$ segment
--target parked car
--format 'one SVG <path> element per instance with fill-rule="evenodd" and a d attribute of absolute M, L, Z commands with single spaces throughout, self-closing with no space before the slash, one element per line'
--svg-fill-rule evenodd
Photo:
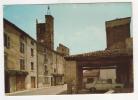
<path fill-rule="evenodd" d="M 107 91 L 111 89 L 118 88 L 122 88 L 125 86 L 123 84 L 113 83 L 111 83 L 106 80 L 97 80 L 92 83 L 87 83 L 85 86 L 85 88 L 90 90 L 91 92 L 95 92 L 96 90 Z"/>

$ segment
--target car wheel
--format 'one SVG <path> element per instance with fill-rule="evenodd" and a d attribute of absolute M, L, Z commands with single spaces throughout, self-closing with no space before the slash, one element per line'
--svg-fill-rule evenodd
<path fill-rule="evenodd" d="M 90 88 L 90 92 L 92 92 L 92 93 L 96 91 L 96 88 L 92 87 L 94 88 Z"/>

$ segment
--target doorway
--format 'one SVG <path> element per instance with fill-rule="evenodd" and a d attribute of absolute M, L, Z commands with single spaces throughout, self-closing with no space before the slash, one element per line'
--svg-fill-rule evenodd
<path fill-rule="evenodd" d="M 23 90 L 25 89 L 25 76 L 16 76 L 16 91 Z"/>
<path fill-rule="evenodd" d="M 35 77 L 31 77 L 31 88 L 35 88 Z"/>

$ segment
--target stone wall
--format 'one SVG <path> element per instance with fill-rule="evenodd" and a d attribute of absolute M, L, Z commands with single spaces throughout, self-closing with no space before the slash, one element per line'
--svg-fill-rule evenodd
<path fill-rule="evenodd" d="M 106 28 L 107 42 L 107 48 L 110 49 L 110 47 L 111 47 L 117 43 L 119 44 L 119 42 L 123 42 L 127 39 L 125 38 L 129 38 L 130 36 L 130 18 L 121 18 L 123 19 L 118 19 L 110 21 L 107 21 L 106 24 Z M 123 49 L 124 47 L 125 46 L 121 44 L 120 47 L 121 45 Z"/>
<path fill-rule="evenodd" d="M 53 68 L 55 68 L 56 69 L 56 72 L 55 73 L 57 73 L 57 74 L 64 74 L 64 66 L 65 64 L 64 63 L 65 63 L 64 57 L 61 55 L 57 53 L 54 52 L 52 54 L 53 54 Z M 54 72 L 53 73 L 54 73 Z"/>
<path fill-rule="evenodd" d="M 44 46 L 42 46 L 38 44 L 37 45 L 37 60 L 38 74 L 38 87 L 43 87 L 44 81 L 44 71 L 45 71 L 44 67 L 45 61 L 44 62 L 45 56 L 45 51 L 43 47 Z"/>
<path fill-rule="evenodd" d="M 20 70 L 20 64 L 19 60 L 20 56 L 20 52 L 19 49 L 20 45 L 19 32 L 11 26 L 9 24 L 5 23 L 4 24 L 4 36 L 5 34 L 9 37 L 10 41 L 10 45 L 9 48 L 4 47 L 4 55 L 6 56 L 5 65 L 6 63 L 5 67 L 5 70 Z M 4 79 L 7 80 L 8 80 L 9 83 L 6 83 L 10 86 L 5 86 L 5 88 L 9 87 L 8 92 L 15 92 L 16 90 L 16 77 L 14 76 L 9 76 L 8 79 Z M 6 73 L 5 75 L 7 75 Z M 5 78 L 7 78 L 6 76 Z M 6 90 L 5 92 L 7 92 Z"/>
<path fill-rule="evenodd" d="M 20 69 L 19 65 L 20 65 L 19 61 L 20 55 L 20 50 L 19 52 L 20 48 L 19 50 L 20 45 L 19 32 L 11 26 L 9 24 L 5 23 L 4 24 L 4 35 L 5 33 L 8 37 L 9 35 L 10 41 L 10 47 L 8 48 L 4 47 L 4 54 L 8 55 L 7 56 L 7 68 L 5 69 L 14 69 L 19 70 Z"/>
<path fill-rule="evenodd" d="M 100 77 L 98 78 L 102 79 L 106 79 L 107 81 L 107 79 L 111 79 L 114 84 L 116 80 L 116 69 L 100 69 Z"/>
<path fill-rule="evenodd" d="M 76 84 L 77 80 L 77 66 L 76 61 L 66 61 L 65 64 L 65 83 L 75 82 Z"/>
<path fill-rule="evenodd" d="M 54 48 L 54 20 L 53 22 L 54 18 L 50 15 L 46 15 L 45 18 L 45 23 L 38 23 L 38 21 L 36 22 L 36 26 L 37 38 L 37 42 L 42 44 L 46 47 L 53 50 Z"/>
<path fill-rule="evenodd" d="M 126 48 L 129 49 L 133 49 L 133 38 L 128 38 L 125 40 L 126 46 Z"/>
<path fill-rule="evenodd" d="M 65 56 L 69 55 L 69 48 L 68 48 L 62 44 L 59 44 L 58 48 L 57 46 L 57 52 L 58 52 L 64 55 Z"/>

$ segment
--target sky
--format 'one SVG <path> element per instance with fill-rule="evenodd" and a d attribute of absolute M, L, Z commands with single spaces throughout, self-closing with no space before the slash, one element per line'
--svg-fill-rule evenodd
<path fill-rule="evenodd" d="M 70 53 L 73 54 L 77 54 L 95 51 L 104 50 L 106 47 L 106 38 L 105 21 L 107 21 L 112 20 L 117 18 L 132 17 L 132 7 L 131 3 L 90 3 L 88 4 L 53 4 L 49 5 L 50 7 L 50 12 L 51 14 L 54 18 L 54 49 L 55 47 L 55 50 L 59 43 L 61 43 L 70 48 Z M 45 16 L 47 13 L 47 9 L 48 5 L 31 5 L 27 4 L 29 5 L 4 5 L 3 10 L 4 18 L 5 18 L 16 25 L 35 39 L 36 39 L 36 18 L 40 24 L 40 22 L 45 22 Z"/>

